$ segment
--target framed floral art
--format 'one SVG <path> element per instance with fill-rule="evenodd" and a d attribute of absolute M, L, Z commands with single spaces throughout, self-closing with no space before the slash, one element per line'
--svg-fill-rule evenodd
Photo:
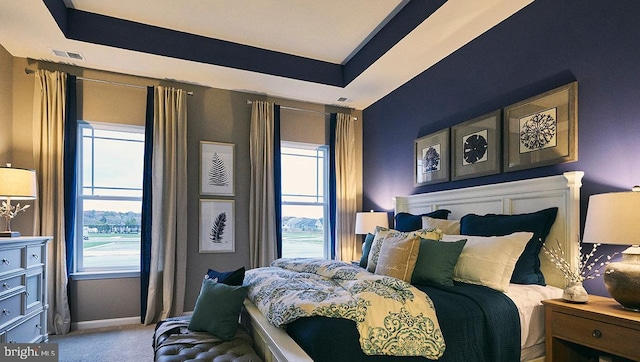
<path fill-rule="evenodd" d="M 506 107 L 504 111 L 504 171 L 507 172 L 567 162 L 577 161 L 578 157 L 577 123 L 578 95 L 578 87 L 577 82 L 573 82 Z"/>

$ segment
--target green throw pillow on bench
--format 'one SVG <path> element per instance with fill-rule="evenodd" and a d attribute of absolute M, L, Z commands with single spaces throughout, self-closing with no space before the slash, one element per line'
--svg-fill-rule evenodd
<path fill-rule="evenodd" d="M 197 300 L 191 320 L 188 328 L 193 331 L 202 332 L 207 332 L 224 340 L 232 340 L 237 330 L 239 317 L 243 302 L 247 295 L 247 291 L 246 287 L 240 286 L 232 286 L 216 282 L 210 279 L 204 279 L 202 285 L 201 290 Z"/>

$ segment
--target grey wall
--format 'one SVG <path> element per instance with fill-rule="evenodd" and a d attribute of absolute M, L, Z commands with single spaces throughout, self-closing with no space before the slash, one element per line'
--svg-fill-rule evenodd
<path fill-rule="evenodd" d="M 7 79 L 10 87 L 0 86 L 0 125 L 13 126 L 14 131 L 7 151 L 3 150 L 5 143 L 0 146 L 0 158 L 11 158 L 16 166 L 33 168 L 31 132 L 34 74 L 25 74 L 24 68 L 37 69 L 62 70 L 78 76 L 145 86 L 152 85 L 174 86 L 193 92 L 193 96 L 188 97 L 188 188 L 188 214 L 187 261 L 186 278 L 185 311 L 192 310 L 200 288 L 202 277 L 208 269 L 229 270 L 249 265 L 248 235 L 249 195 L 250 172 L 249 167 L 249 141 L 251 107 L 246 100 L 266 100 L 286 106 L 303 108 L 323 112 L 349 112 L 344 109 L 258 95 L 155 80 L 61 65 L 9 57 L 0 47 L 0 83 Z M 70 302 L 73 322 L 77 322 L 139 316 L 139 278 L 117 278 L 94 280 L 71 280 L 70 285 Z M 95 121 L 134 124 L 144 124 L 145 90 L 85 81 L 78 81 L 78 118 Z M 198 253 L 198 205 L 201 198 L 235 199 L 236 224 L 235 229 L 235 252 L 222 254 Z M 199 146 L 201 140 L 235 144 L 235 197 L 199 196 Z M 282 110 L 283 138 L 301 142 L 322 143 L 325 138 L 327 117 L 321 114 Z M 33 215 L 26 214 L 13 225 L 25 235 L 32 235 Z M 6 110 L 5 97 L 13 100 L 13 116 Z M 361 186 L 361 147 L 357 145 L 359 177 Z M 357 141 L 361 145 L 361 122 L 357 121 L 358 134 Z M 362 119 L 361 112 L 353 111 L 353 115 Z M 357 199 L 361 200 L 361 190 Z"/>

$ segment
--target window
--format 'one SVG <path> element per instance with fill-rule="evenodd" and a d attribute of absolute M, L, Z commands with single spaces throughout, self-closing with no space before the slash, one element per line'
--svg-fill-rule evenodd
<path fill-rule="evenodd" d="M 140 271 L 140 238 L 144 145 L 144 127 L 91 123 L 80 123 L 78 142 L 78 180 L 76 234 L 76 249 L 75 272 L 112 271 Z"/>
<path fill-rule="evenodd" d="M 295 143 L 283 142 L 281 146 L 282 190 L 282 257 L 309 257 L 328 258 L 330 254 L 328 219 L 328 191 L 328 148 L 324 146 L 310 145 Z"/>

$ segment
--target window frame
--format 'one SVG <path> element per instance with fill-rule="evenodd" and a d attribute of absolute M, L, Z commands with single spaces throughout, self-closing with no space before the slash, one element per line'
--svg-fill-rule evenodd
<path fill-rule="evenodd" d="M 328 145 L 324 145 L 312 144 L 288 141 L 281 141 L 281 155 L 286 153 L 282 151 L 282 147 L 304 150 L 312 150 L 316 151 L 316 170 L 323 173 L 322 193 L 322 202 L 286 201 L 284 199 L 285 195 L 284 190 L 281 185 L 281 208 L 286 205 L 297 206 L 323 206 L 323 259 L 331 259 L 331 235 L 329 221 L 330 216 L 329 193 L 330 192 L 329 177 L 330 165 L 329 160 L 330 154 Z M 322 152 L 322 163 L 321 167 L 317 164 L 318 160 L 318 152 Z M 318 199 L 317 195 L 320 188 L 316 179 L 316 200 Z M 302 155 L 298 154 L 297 156 L 301 156 L 314 157 L 312 156 Z M 283 246 L 283 255 L 284 253 L 284 244 Z"/>
<path fill-rule="evenodd" d="M 76 170 L 77 174 L 76 191 L 76 214 L 74 222 L 75 231 L 74 242 L 74 256 L 73 271 L 72 275 L 74 280 L 132 277 L 139 277 L 141 266 L 139 261 L 136 268 L 128 267 L 116 267 L 118 266 L 94 268 L 96 267 L 85 268 L 83 264 L 84 258 L 84 239 L 83 241 L 84 222 L 83 218 L 84 212 L 84 201 L 133 201 L 142 203 L 142 183 L 141 181 L 140 196 L 116 196 L 96 195 L 93 190 L 91 194 L 85 195 L 83 182 L 84 172 L 84 153 L 85 151 L 83 130 L 88 129 L 134 133 L 143 135 L 143 144 L 144 142 L 145 127 L 133 125 L 96 122 L 92 122 L 79 120 L 77 130 L 77 153 Z M 139 190 L 134 188 L 100 187 L 96 187 L 92 179 L 91 185 L 91 190 L 102 189 Z M 91 177 L 94 178 L 95 162 L 93 156 L 96 147 L 92 145 L 91 149 L 92 157 L 92 164 L 93 168 Z M 94 134 L 91 136 L 93 142 L 96 138 Z M 142 175 L 140 177 L 142 181 Z"/>

